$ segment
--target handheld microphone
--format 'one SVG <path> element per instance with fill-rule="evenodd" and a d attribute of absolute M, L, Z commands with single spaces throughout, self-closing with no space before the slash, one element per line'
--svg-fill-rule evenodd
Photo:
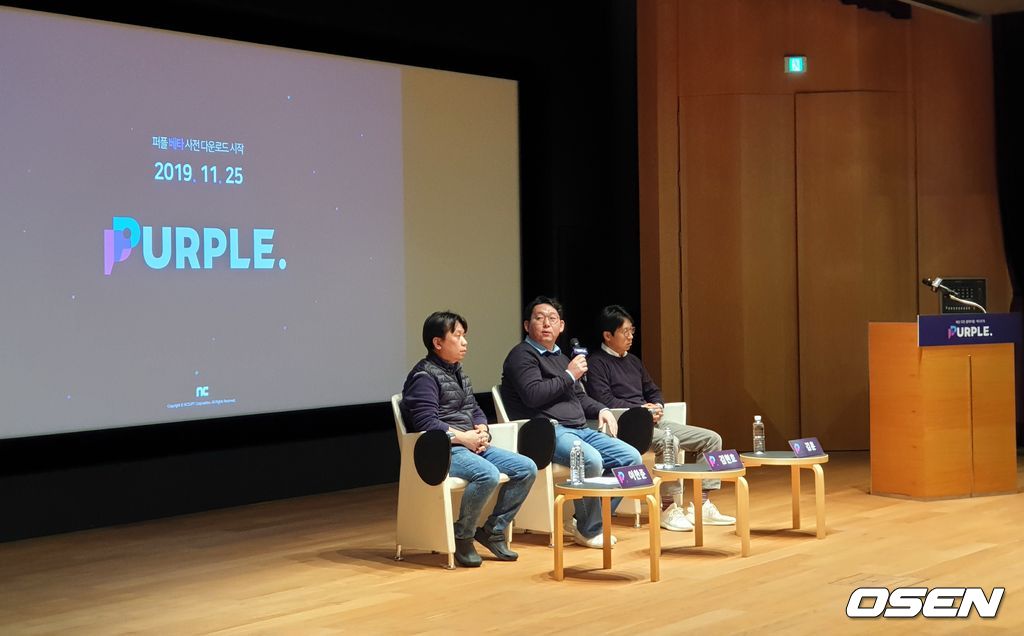
<path fill-rule="evenodd" d="M 582 346 L 577 338 L 573 338 L 570 340 L 570 344 L 572 352 L 572 359 L 579 355 L 588 356 L 589 354 L 588 349 Z M 585 373 L 582 378 L 585 382 L 587 378 Z"/>

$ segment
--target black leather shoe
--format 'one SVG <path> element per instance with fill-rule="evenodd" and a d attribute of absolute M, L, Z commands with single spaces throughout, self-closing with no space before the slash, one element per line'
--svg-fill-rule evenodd
<path fill-rule="evenodd" d="M 464 567 L 480 567 L 482 560 L 478 553 L 476 552 L 473 539 L 455 539 L 456 549 L 454 556 L 457 563 Z"/>
<path fill-rule="evenodd" d="M 475 539 L 490 551 L 498 560 L 505 561 L 516 561 L 518 558 L 518 554 L 507 547 L 506 539 L 504 535 L 492 535 L 483 528 L 478 528 L 475 534 Z"/>

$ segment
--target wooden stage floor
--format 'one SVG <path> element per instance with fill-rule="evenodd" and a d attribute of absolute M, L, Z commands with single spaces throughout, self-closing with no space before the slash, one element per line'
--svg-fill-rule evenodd
<path fill-rule="evenodd" d="M 803 529 L 790 530 L 789 472 L 784 468 L 750 469 L 751 557 L 739 557 L 739 541 L 730 528 L 706 528 L 704 548 L 692 548 L 693 534 L 662 532 L 661 582 L 650 583 L 647 529 L 632 529 L 631 519 L 616 517 L 612 570 L 601 570 L 601 551 L 566 546 L 566 581 L 554 581 L 547 535 L 515 535 L 519 563 L 485 562 L 481 569 L 442 570 L 443 556 L 410 551 L 403 562 L 394 562 L 394 520 L 397 485 L 384 485 L 57 536 L 0 544 L 0 634 L 232 634 L 555 633 L 609 634 L 758 633 L 931 633 L 1024 632 L 1024 494 L 928 502 L 870 496 L 868 453 L 833 453 L 825 468 L 828 537 L 814 538 L 813 484 L 808 470 L 803 477 Z M 993 620 L 970 619 L 848 619 L 844 610 L 852 591 L 858 586 L 971 586 L 1007 588 L 998 616 Z M 728 483 L 714 499 L 725 513 L 735 514 L 734 487 Z"/>

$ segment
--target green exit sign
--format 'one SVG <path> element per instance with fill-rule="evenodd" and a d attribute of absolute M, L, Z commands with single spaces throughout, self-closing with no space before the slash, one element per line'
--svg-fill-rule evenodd
<path fill-rule="evenodd" d="M 785 56 L 785 72 L 793 74 L 801 74 L 806 72 L 807 68 L 807 58 L 804 56 Z"/>

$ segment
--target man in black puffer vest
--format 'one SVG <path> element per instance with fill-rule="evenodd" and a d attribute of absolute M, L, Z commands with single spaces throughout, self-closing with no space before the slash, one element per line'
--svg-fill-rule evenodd
<path fill-rule="evenodd" d="M 447 432 L 452 443 L 449 475 L 467 480 L 458 520 L 453 524 L 456 547 L 455 560 L 464 567 L 479 567 L 481 560 L 473 545 L 474 538 L 490 550 L 501 561 L 515 561 L 519 556 L 507 547 L 505 540 L 506 529 L 519 510 L 536 479 L 537 467 L 531 459 L 513 452 L 491 446 L 486 417 L 476 401 L 469 378 L 463 373 L 461 362 L 466 353 L 468 322 L 453 312 L 435 312 L 428 317 L 423 326 L 423 339 L 428 355 L 414 366 L 405 381 L 401 405 L 403 417 L 412 431 L 442 430 Z M 505 473 L 510 479 L 500 490 L 494 510 L 481 528 L 475 528 L 483 507 L 498 485 L 499 473 Z"/>

